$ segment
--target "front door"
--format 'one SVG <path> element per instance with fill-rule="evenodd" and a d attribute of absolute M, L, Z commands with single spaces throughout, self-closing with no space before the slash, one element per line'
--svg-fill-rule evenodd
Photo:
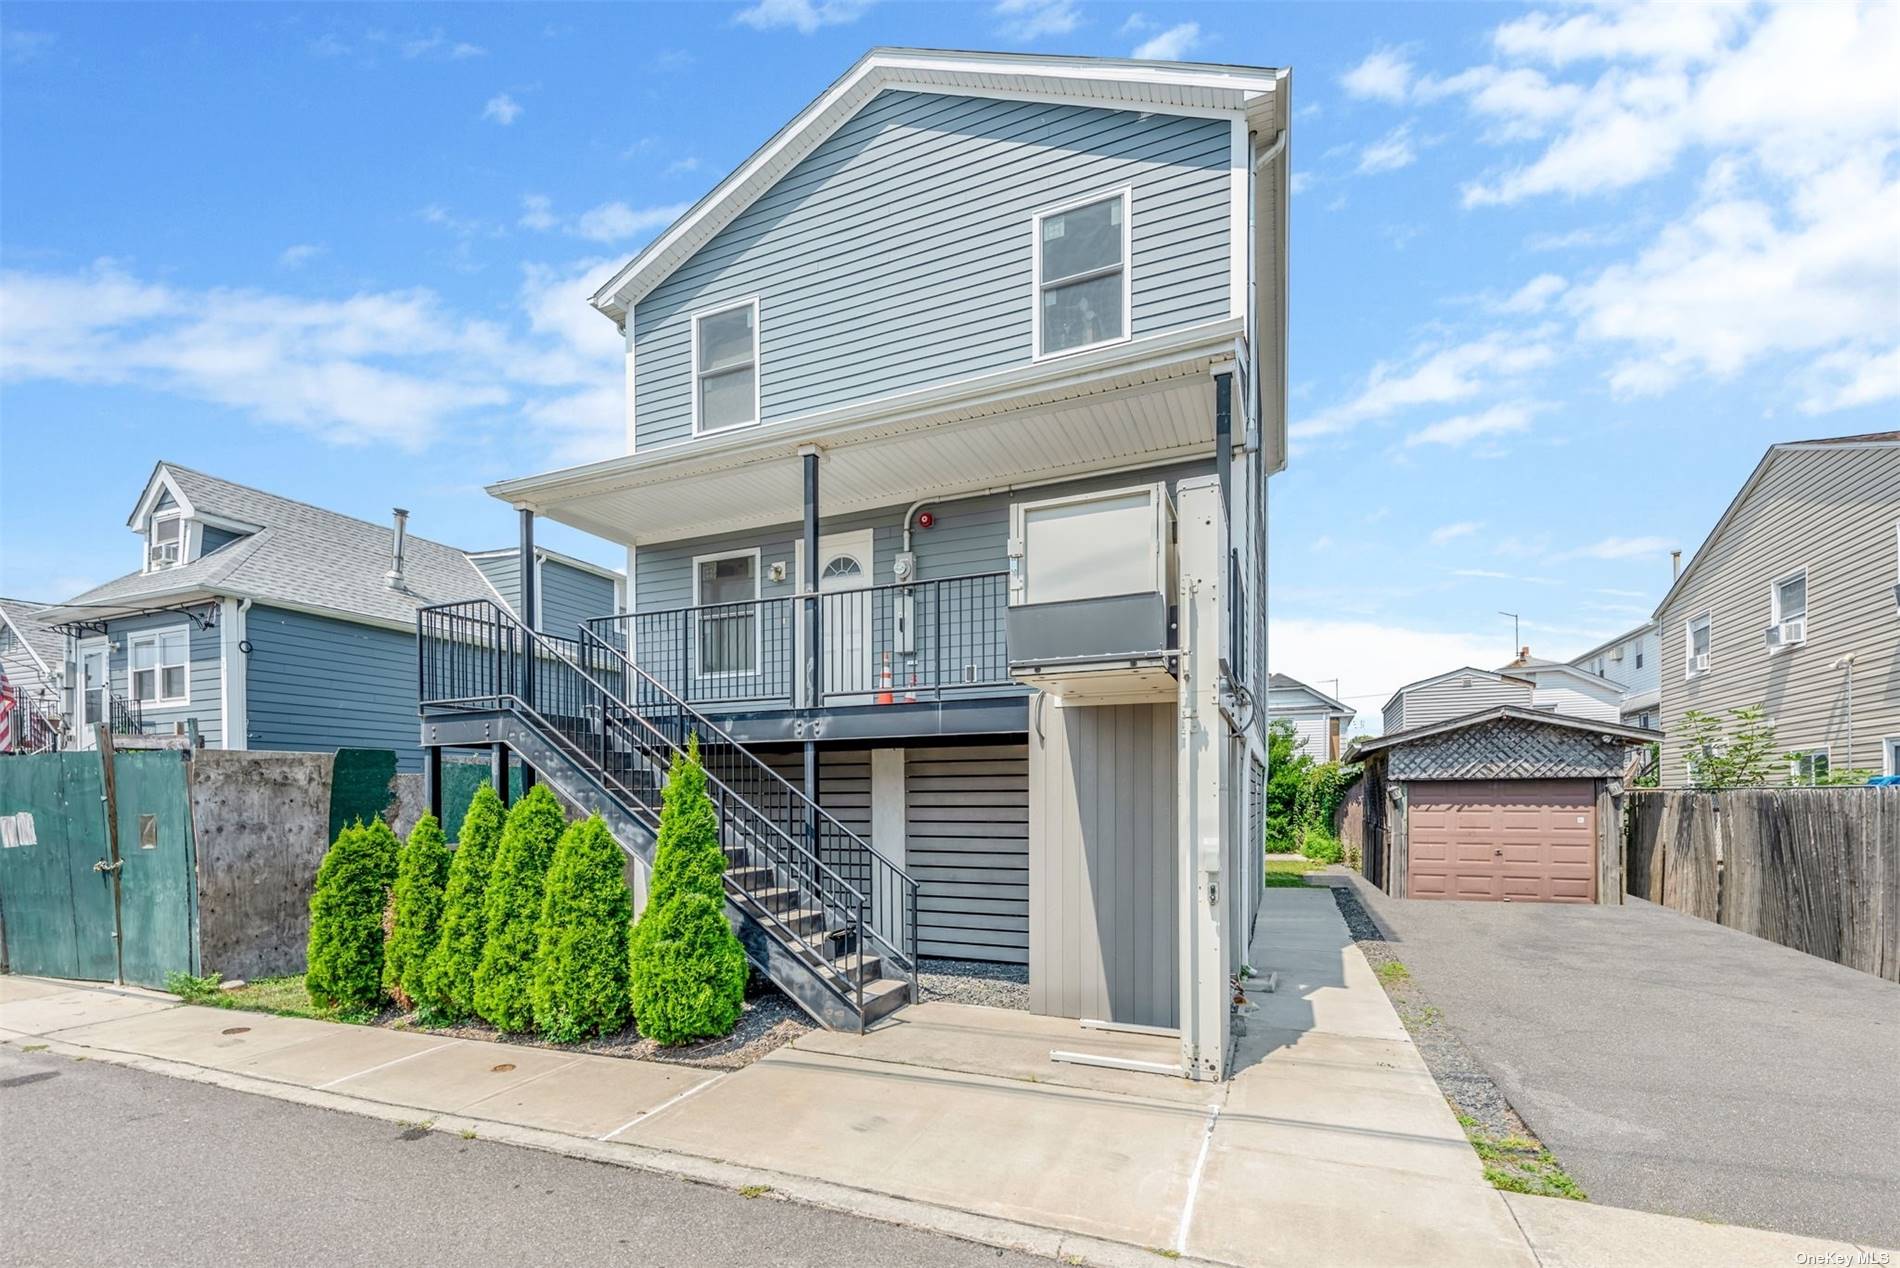
<path fill-rule="evenodd" d="M 876 600 L 884 591 L 872 590 L 874 532 L 867 530 L 822 535 L 819 544 L 819 586 L 822 620 L 821 691 L 827 695 L 867 695 L 881 690 L 881 666 L 873 665 L 872 645 Z M 798 545 L 798 564 L 801 583 L 804 576 L 803 542 Z"/>
<path fill-rule="evenodd" d="M 76 747 L 90 749 L 96 746 L 96 725 L 110 722 L 109 643 L 103 640 L 80 643 L 77 654 L 78 672 L 74 706 Z"/>

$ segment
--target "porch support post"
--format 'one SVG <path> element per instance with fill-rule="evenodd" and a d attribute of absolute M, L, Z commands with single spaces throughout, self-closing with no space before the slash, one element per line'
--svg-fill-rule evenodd
<path fill-rule="evenodd" d="M 535 619 L 536 597 L 535 575 L 534 512 L 523 506 L 519 511 L 520 536 L 519 551 L 519 619 L 531 631 L 538 627 Z M 531 706 L 535 703 L 535 675 L 536 651 L 531 642 L 522 648 L 519 694 L 522 701 Z"/>
<path fill-rule="evenodd" d="M 802 668 L 802 694 L 805 710 L 815 711 L 820 702 L 822 651 L 822 624 L 818 594 L 821 563 L 819 556 L 819 500 L 820 496 L 819 453 L 816 447 L 806 446 L 800 450 L 803 469 L 803 533 L 805 574 L 798 587 L 804 594 L 805 659 Z M 816 743 L 807 737 L 803 751 L 803 774 L 804 790 L 810 802 L 806 813 L 808 842 L 815 854 L 818 844 L 818 825 L 814 807 L 819 799 L 819 766 Z"/>
<path fill-rule="evenodd" d="M 424 751 L 424 769 L 425 801 L 429 812 L 441 824 L 443 816 L 443 768 L 442 748 L 438 745 L 428 745 Z"/>

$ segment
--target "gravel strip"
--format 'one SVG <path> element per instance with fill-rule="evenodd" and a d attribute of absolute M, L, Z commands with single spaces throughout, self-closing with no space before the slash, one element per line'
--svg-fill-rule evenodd
<path fill-rule="evenodd" d="M 919 982 L 923 1001 L 936 1001 L 1028 1011 L 1028 970 L 1026 965 L 927 957 L 919 959 Z"/>
<path fill-rule="evenodd" d="M 1534 1142 L 1538 1139 L 1441 1014 L 1415 978 L 1381 966 L 1403 963 L 1345 879 L 1330 882 L 1317 875 L 1314 880 L 1327 884 L 1352 937 L 1375 972 L 1442 1092 L 1458 1113 L 1474 1120 L 1479 1130 L 1495 1138 L 1515 1137 Z"/>

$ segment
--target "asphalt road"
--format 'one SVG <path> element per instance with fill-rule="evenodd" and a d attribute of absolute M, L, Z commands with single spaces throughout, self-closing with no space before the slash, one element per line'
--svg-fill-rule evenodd
<path fill-rule="evenodd" d="M 1362 884 L 1356 889 L 1417 983 L 1593 1201 L 1671 1214 L 1900 1248 L 1900 986 L 1638 900 L 1622 907 L 1394 900 Z"/>
<path fill-rule="evenodd" d="M 719 1188 L 248 1095 L 117 1067 L 0 1046 L 0 1263 L 35 1266 L 129 1264 L 457 1265 L 560 1263 L 618 1263 L 715 1268 L 902 1264 L 907 1268 L 1029 1268 L 1047 1261 L 764 1197 L 749 1199 Z"/>

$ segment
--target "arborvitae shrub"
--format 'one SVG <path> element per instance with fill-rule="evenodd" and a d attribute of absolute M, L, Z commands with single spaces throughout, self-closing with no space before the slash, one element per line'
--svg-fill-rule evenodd
<path fill-rule="evenodd" d="M 484 899 L 485 939 L 475 977 L 474 1004 L 476 1013 L 505 1032 L 527 1032 L 533 1024 L 529 982 L 548 866 L 555 846 L 567 823 L 556 797 L 544 786 L 538 785 L 509 810 Z"/>
<path fill-rule="evenodd" d="M 629 1011 L 629 966 L 627 954 L 632 900 L 625 879 L 626 857 L 597 814 L 568 828 L 557 845 L 547 873 L 530 988 L 534 1022 L 550 1041 L 570 1042 L 620 1028 Z"/>
<path fill-rule="evenodd" d="M 345 828 L 326 853 L 320 865 L 310 903 L 310 930 L 307 951 L 306 989 L 313 1003 L 326 1008 L 371 1009 L 380 1003 L 383 959 L 383 918 L 388 890 L 388 871 L 382 837 L 359 823 Z"/>
<path fill-rule="evenodd" d="M 748 971 L 744 952 L 725 914 L 722 876 L 726 864 L 695 741 L 687 754 L 676 755 L 663 795 L 661 822 L 647 907 L 630 939 L 633 1009 L 641 1033 L 665 1046 L 729 1033 L 741 1014 Z"/>
<path fill-rule="evenodd" d="M 438 940 L 451 855 L 436 817 L 426 811 L 415 825 L 401 851 L 393 898 L 393 926 L 384 954 L 383 982 L 386 991 L 404 1005 L 413 1006 L 423 998 L 423 978 L 428 957 Z"/>
<path fill-rule="evenodd" d="M 507 813 L 493 785 L 484 782 L 476 791 L 465 814 L 449 870 L 439 937 L 427 958 L 417 1005 L 438 1019 L 448 1021 L 464 1019 L 474 1011 L 474 983 L 485 937 L 485 893 Z"/>

